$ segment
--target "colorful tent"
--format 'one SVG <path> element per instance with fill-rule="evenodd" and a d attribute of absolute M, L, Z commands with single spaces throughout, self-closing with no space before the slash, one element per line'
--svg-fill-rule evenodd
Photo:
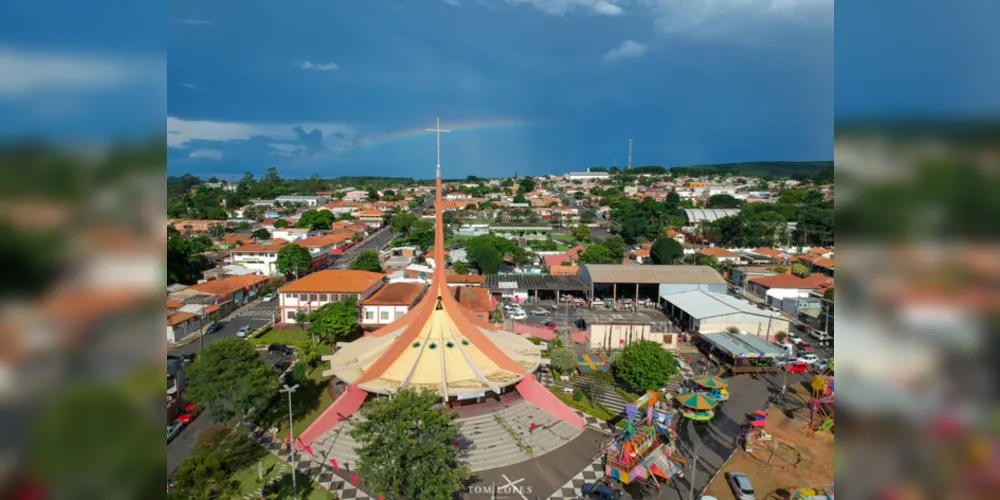
<path fill-rule="evenodd" d="M 728 383 L 718 377 L 712 376 L 702 375 L 704 376 L 697 376 L 692 379 L 694 383 L 702 387 L 713 389 L 719 389 L 728 387 Z"/>
<path fill-rule="evenodd" d="M 683 406 L 697 410 L 710 410 L 716 407 L 718 404 L 715 400 L 702 394 L 696 393 L 690 393 L 688 394 L 678 395 L 676 399 Z"/>

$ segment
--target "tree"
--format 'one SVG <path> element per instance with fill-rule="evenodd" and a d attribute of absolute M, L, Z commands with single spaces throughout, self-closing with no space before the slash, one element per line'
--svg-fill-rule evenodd
<path fill-rule="evenodd" d="M 255 230 L 252 234 L 253 238 L 260 240 L 267 240 L 271 238 L 271 233 L 267 229 L 262 228 Z"/>
<path fill-rule="evenodd" d="M 306 210 L 301 215 L 295 226 L 299 228 L 307 228 L 313 230 L 317 230 L 322 229 L 327 230 L 331 228 L 334 221 L 334 216 L 332 212 L 328 210 Z"/>
<path fill-rule="evenodd" d="M 334 338 L 347 338 L 356 333 L 359 325 L 357 300 L 353 297 L 336 302 L 331 302 L 324 305 L 310 314 L 309 319 L 310 327 L 309 332 L 318 335 L 321 339 Z"/>
<path fill-rule="evenodd" d="M 357 471 L 367 476 L 372 491 L 389 499 L 452 499 L 465 489 L 464 483 L 471 475 L 467 467 L 460 462 L 459 451 L 453 444 L 460 438 L 458 414 L 437 406 L 441 396 L 427 390 L 418 391 L 406 388 L 398 391 L 390 398 L 378 398 L 368 403 L 362 411 L 364 419 L 349 433 L 358 444 Z"/>
<path fill-rule="evenodd" d="M 678 260 L 682 258 L 684 254 L 682 245 L 672 238 L 662 237 L 655 241 L 650 250 L 650 257 L 654 264 L 665 265 L 675 264 Z"/>
<path fill-rule="evenodd" d="M 267 452 L 253 441 L 246 431 L 239 428 L 216 427 L 206 430 L 201 437 L 201 446 L 195 447 L 191 455 L 183 461 L 172 477 L 177 488 L 167 497 L 173 499 L 212 498 L 228 498 L 239 497 L 240 482 L 232 477 L 237 471 L 261 459 Z"/>
<path fill-rule="evenodd" d="M 798 262 L 794 262 L 791 267 L 791 274 L 803 278 L 810 276 L 811 272 L 804 264 Z"/>
<path fill-rule="evenodd" d="M 610 373 L 602 371 L 598 371 L 590 373 L 583 377 L 582 383 L 588 396 L 591 401 L 595 401 L 601 396 L 611 391 L 614 386 L 614 378 Z"/>
<path fill-rule="evenodd" d="M 529 193 L 535 190 L 537 184 L 530 177 L 526 177 L 519 181 L 519 185 L 521 189 L 518 193 Z"/>
<path fill-rule="evenodd" d="M 589 242 L 591 234 L 590 228 L 586 224 L 581 223 L 575 228 L 573 235 L 576 240 L 580 242 Z"/>
<path fill-rule="evenodd" d="M 352 270 L 357 270 L 381 273 L 383 270 L 378 252 L 374 250 L 364 250 L 350 263 L 349 268 Z"/>
<path fill-rule="evenodd" d="M 277 259 L 276 266 L 279 273 L 284 274 L 294 274 L 298 280 L 299 275 L 308 271 L 312 264 L 312 258 L 308 250 L 298 245 L 291 244 L 279 249 Z"/>
<path fill-rule="evenodd" d="M 739 208 L 741 205 L 741 201 L 728 194 L 717 194 L 710 197 L 706 204 L 706 208 Z"/>
<path fill-rule="evenodd" d="M 515 203 L 519 203 L 524 204 L 522 203 L 527 203 L 527 200 L 525 196 L 520 192 L 514 196 L 513 201 Z"/>
<path fill-rule="evenodd" d="M 321 355 L 318 344 L 313 340 L 312 336 L 308 336 L 299 346 L 296 355 L 298 360 L 306 364 L 311 367 L 315 366 L 321 358 Z"/>
<path fill-rule="evenodd" d="M 788 273 L 788 268 L 779 266 L 774 268 L 773 267 L 773 271 L 778 274 L 784 274 Z"/>
<path fill-rule="evenodd" d="M 242 421 L 253 408 L 261 408 L 273 397 L 278 385 L 276 373 L 273 368 L 266 364 L 257 352 L 252 344 L 242 339 L 222 339 L 214 342 L 199 353 L 195 360 L 186 370 L 186 377 L 188 382 L 187 399 L 209 410 L 216 421 L 230 424 Z"/>
<path fill-rule="evenodd" d="M 834 287 L 832 287 L 827 289 L 824 293 L 824 299 L 832 301 L 834 301 L 835 292 L 834 291 Z"/>
<path fill-rule="evenodd" d="M 550 350 L 549 355 L 552 367 L 562 373 L 569 373 L 576 367 L 576 357 L 567 347 L 558 347 Z"/>
<path fill-rule="evenodd" d="M 45 404 L 41 411 L 29 416 L 26 449 L 33 478 L 45 485 L 45 497 L 52 498 L 147 498 L 162 487 L 163 440 L 154 438 L 158 435 L 156 420 L 150 418 L 145 400 L 111 384 L 80 383 L 66 387 Z M 94 450 L 101 450 L 99 459 L 95 459 Z"/>
<path fill-rule="evenodd" d="M 274 222 L 273 226 L 277 229 L 285 228 L 289 225 L 286 219 L 279 219 Z"/>
<path fill-rule="evenodd" d="M 617 378 L 635 389 L 657 390 L 665 386 L 673 374 L 678 372 L 677 364 L 673 354 L 662 348 L 659 343 L 646 340 L 630 343 L 617 358 L 615 364 L 615 373 Z"/>
<path fill-rule="evenodd" d="M 579 264 L 597 264 L 620 263 L 620 260 L 616 262 L 612 257 L 608 248 L 603 245 L 594 245 L 581 253 L 579 257 Z"/>
<path fill-rule="evenodd" d="M 404 234 L 404 237 L 408 237 L 413 226 L 417 219 L 416 215 L 411 213 L 401 213 L 394 217 L 391 223 L 392 228 L 394 232 Z"/>
<path fill-rule="evenodd" d="M 601 244 L 608 249 L 611 259 L 615 262 L 620 262 L 625 258 L 626 250 L 625 242 L 622 238 L 615 236 L 608 236 Z"/>
<path fill-rule="evenodd" d="M 469 268 L 469 264 L 464 261 L 458 261 L 453 264 L 453 269 L 456 274 L 464 275 L 468 274 Z"/>
<path fill-rule="evenodd" d="M 775 338 L 778 343 L 782 343 L 787 337 L 787 332 L 783 331 L 779 331 L 775 334 Z"/>

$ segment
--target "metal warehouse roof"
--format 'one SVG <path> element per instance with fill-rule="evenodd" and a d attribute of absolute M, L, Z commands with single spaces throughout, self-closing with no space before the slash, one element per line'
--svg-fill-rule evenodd
<path fill-rule="evenodd" d="M 725 285 L 726 281 L 716 270 L 709 266 L 695 265 L 646 265 L 588 264 L 583 266 L 580 273 L 587 272 L 592 283 L 615 283 L 666 284 L 712 284 Z"/>
<path fill-rule="evenodd" d="M 694 223 L 707 222 L 711 222 L 721 218 L 738 215 L 740 213 L 740 209 L 710 209 L 693 208 L 689 209 L 683 209 L 682 211 L 689 222 Z"/>
<path fill-rule="evenodd" d="M 691 291 L 660 295 L 663 299 L 680 309 L 695 319 L 703 319 L 739 313 L 744 313 L 762 317 L 781 318 L 780 314 L 762 310 L 753 306 L 747 302 L 725 294 L 710 292 L 702 290 Z"/>
<path fill-rule="evenodd" d="M 481 286 L 494 292 L 502 290 L 533 290 L 586 291 L 590 289 L 576 276 L 566 275 L 555 276 L 542 275 L 486 275 Z"/>
<path fill-rule="evenodd" d="M 718 348 L 725 351 L 735 358 L 766 357 L 776 357 L 783 353 L 780 349 L 774 346 L 754 335 L 742 334 L 735 334 L 727 332 L 701 334 L 701 336 L 713 344 Z"/>

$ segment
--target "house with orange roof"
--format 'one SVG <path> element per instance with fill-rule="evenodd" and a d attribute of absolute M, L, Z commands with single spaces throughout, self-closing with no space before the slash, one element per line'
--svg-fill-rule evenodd
<path fill-rule="evenodd" d="M 785 262 L 792 258 L 792 254 L 785 252 L 781 250 L 767 247 L 760 247 L 753 250 L 751 253 L 764 256 L 775 262 Z"/>
<path fill-rule="evenodd" d="M 380 228 L 384 223 L 385 213 L 381 211 L 372 209 L 356 211 L 352 216 L 360 222 L 365 224 L 373 228 Z"/>
<path fill-rule="evenodd" d="M 833 277 L 834 275 L 834 260 L 830 258 L 822 258 L 814 260 L 811 263 L 812 272 L 822 274 L 826 276 Z"/>
<path fill-rule="evenodd" d="M 452 287 L 481 287 L 485 280 L 485 276 L 481 275 L 448 274 L 446 277 L 447 286 Z"/>
<path fill-rule="evenodd" d="M 720 247 L 708 247 L 698 251 L 697 254 L 702 256 L 714 258 L 719 262 L 727 262 L 738 263 L 742 262 L 742 257 L 738 254 Z"/>
<path fill-rule="evenodd" d="M 478 287 L 454 287 L 454 296 L 457 302 L 466 309 L 474 316 L 484 322 L 489 322 L 489 317 L 491 312 L 496 309 L 496 302 L 487 289 Z"/>
<path fill-rule="evenodd" d="M 638 249 L 630 252 L 629 257 L 630 263 L 638 264 L 642 264 L 651 263 L 650 250 L 646 249 Z"/>
<path fill-rule="evenodd" d="M 191 313 L 179 311 L 172 311 L 168 310 L 166 317 L 166 337 L 168 342 L 176 342 L 182 339 L 191 333 L 199 330 L 201 323 L 198 316 Z"/>
<path fill-rule="evenodd" d="M 827 259 L 832 259 L 834 255 L 833 250 L 824 248 L 808 248 L 805 253 L 818 256 Z"/>
<path fill-rule="evenodd" d="M 816 290 L 817 286 L 808 281 L 788 273 L 769 276 L 752 278 L 747 283 L 747 290 L 761 299 L 769 303 L 780 302 L 781 300 L 789 298 L 806 298 L 812 290 Z"/>
<path fill-rule="evenodd" d="M 577 276 L 580 268 L 577 266 L 551 266 L 548 270 L 549 275 L 554 276 Z"/>
<path fill-rule="evenodd" d="M 383 286 L 367 299 L 361 302 L 361 314 L 360 323 L 363 329 L 372 330 L 391 323 L 404 315 L 418 302 L 427 286 L 420 283 L 401 283 L 390 283 Z"/>
<path fill-rule="evenodd" d="M 673 229 L 666 230 L 666 236 L 673 239 L 679 243 L 679 244 L 684 245 L 685 243 L 685 237 L 684 233 L 682 233 Z"/>
<path fill-rule="evenodd" d="M 302 311 L 307 313 L 319 308 L 328 303 L 335 302 L 351 297 L 362 303 L 383 286 L 385 274 L 353 270 L 321 270 L 287 284 L 279 289 L 280 322 L 294 323 L 296 313 Z"/>
<path fill-rule="evenodd" d="M 559 266 L 571 266 L 575 260 L 570 255 L 563 253 L 561 254 L 551 254 L 542 256 L 543 267 L 547 269 Z"/>
<path fill-rule="evenodd" d="M 228 233 L 218 240 L 218 247 L 221 249 L 232 249 L 255 241 L 255 239 L 251 233 Z"/>
<path fill-rule="evenodd" d="M 218 307 L 218 312 L 221 317 L 227 316 L 231 311 L 248 303 L 256 296 L 256 292 L 269 280 L 263 276 L 251 275 L 232 276 L 221 279 L 209 281 L 189 286 L 183 292 L 184 296 L 201 295 L 214 297 L 210 302 Z M 205 307 L 204 313 L 216 312 Z"/>

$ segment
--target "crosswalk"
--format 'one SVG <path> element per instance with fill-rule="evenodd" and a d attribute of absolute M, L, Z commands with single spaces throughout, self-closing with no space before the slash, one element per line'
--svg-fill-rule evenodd
<path fill-rule="evenodd" d="M 273 309 L 263 309 L 256 308 L 252 309 L 248 309 L 237 314 L 237 317 L 249 317 L 271 319 L 274 315 L 276 311 Z"/>

